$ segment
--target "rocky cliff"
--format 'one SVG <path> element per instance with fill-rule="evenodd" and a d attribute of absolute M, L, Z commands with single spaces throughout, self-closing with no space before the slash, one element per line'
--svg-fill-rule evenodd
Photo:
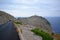
<path fill-rule="evenodd" d="M 9 14 L 5 12 L 1 11 L 0 12 L 0 25 L 5 23 L 10 20 L 14 20 L 15 18 Z"/>
<path fill-rule="evenodd" d="M 52 29 L 50 23 L 44 18 L 40 16 L 37 16 L 35 15 L 35 16 L 31 16 L 31 17 L 23 18 L 23 17 L 19 17 L 17 21 L 13 16 L 10 15 L 11 15 L 5 12 L 2 11 L 0 11 L 0 25 L 3 24 L 9 21 L 14 21 L 14 23 L 16 23 L 19 29 L 21 29 L 21 30 L 19 30 L 20 31 L 22 32 L 22 34 L 25 40 L 42 40 L 44 38 L 40 37 L 40 36 L 34 35 L 34 33 L 31 32 L 31 30 L 32 28 L 39 28 L 42 29 L 42 30 L 51 34 L 52 33 Z M 19 20 L 21 23 L 19 23 Z M 21 24 L 22 23 L 22 25 Z M 17 31 L 19 33 L 18 31 Z M 17 29 L 18 30 L 18 29 Z M 22 31 L 21 30 L 22 30 Z M 19 36 L 20 36 L 20 35 Z"/>
<path fill-rule="evenodd" d="M 50 23 L 47 21 L 48 20 L 40 16 L 35 16 L 37 15 L 26 18 L 20 18 L 19 16 L 18 20 L 20 20 L 20 23 L 21 21 L 24 25 L 28 25 L 30 27 L 40 28 L 45 31 L 51 33 L 52 31 L 52 29 Z"/>

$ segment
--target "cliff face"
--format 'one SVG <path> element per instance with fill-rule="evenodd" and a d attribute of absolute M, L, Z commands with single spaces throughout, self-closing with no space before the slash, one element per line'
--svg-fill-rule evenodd
<path fill-rule="evenodd" d="M 26 25 L 32 26 L 33 27 L 40 28 L 45 31 L 50 33 L 51 31 L 52 33 L 52 29 L 50 24 L 45 18 L 38 16 L 30 16 L 32 17 L 24 18 L 18 18 L 18 20 L 21 20 L 19 21 Z"/>
<path fill-rule="evenodd" d="M 0 12 L 0 25 L 5 23 L 10 20 L 14 20 L 15 18 L 9 14 L 5 12 L 1 11 Z"/>

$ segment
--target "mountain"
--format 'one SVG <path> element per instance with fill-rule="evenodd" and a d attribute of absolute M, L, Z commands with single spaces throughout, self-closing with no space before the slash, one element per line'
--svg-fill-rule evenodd
<path fill-rule="evenodd" d="M 22 18 L 24 17 L 20 17 L 17 19 L 21 21 L 19 22 L 21 22 L 25 25 L 29 25 L 29 27 L 41 28 L 42 30 L 50 33 L 52 32 L 52 29 L 50 23 L 46 20 L 48 19 L 42 18 L 44 17 L 33 15 L 35 16 L 28 17 Z"/>
<path fill-rule="evenodd" d="M 3 11 L 0 11 L 0 25 L 5 23 L 10 20 L 14 20 L 15 18 L 9 14 Z"/>

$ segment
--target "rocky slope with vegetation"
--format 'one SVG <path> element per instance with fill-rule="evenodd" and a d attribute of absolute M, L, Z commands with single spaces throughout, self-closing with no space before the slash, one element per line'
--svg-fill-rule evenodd
<path fill-rule="evenodd" d="M 0 25 L 5 23 L 10 20 L 15 20 L 15 18 L 9 14 L 3 11 L 0 11 Z"/>
<path fill-rule="evenodd" d="M 50 23 L 44 18 L 40 16 L 35 16 L 37 15 L 25 18 L 19 18 L 17 19 L 21 21 L 20 22 L 24 23 L 23 24 L 33 28 L 40 28 L 44 31 L 50 33 L 52 33 L 52 29 Z"/>
<path fill-rule="evenodd" d="M 9 13 L 3 12 L 3 11 L 0 11 L 0 26 L 1 24 L 5 24 L 6 22 L 8 22 L 8 21 L 13 21 L 14 23 L 16 23 L 17 26 L 18 26 L 19 29 L 21 29 L 21 30 L 19 30 L 19 31 L 21 31 L 24 40 L 53 40 L 53 38 L 56 40 L 56 39 L 60 39 L 60 36 L 55 35 L 55 33 L 52 33 L 52 29 L 50 23 L 47 21 L 48 20 L 40 16 L 36 16 L 36 15 L 35 16 L 31 16 L 31 17 L 25 17 L 24 19 L 23 17 L 19 17 L 18 19 L 15 18 L 12 15 L 8 14 Z M 54 37 L 52 38 L 52 37 Z M 37 28 L 37 29 L 36 29 Z M 18 29 L 17 29 L 18 30 Z M 17 32 L 18 32 L 18 31 Z M 51 35 L 50 35 L 51 34 Z"/>

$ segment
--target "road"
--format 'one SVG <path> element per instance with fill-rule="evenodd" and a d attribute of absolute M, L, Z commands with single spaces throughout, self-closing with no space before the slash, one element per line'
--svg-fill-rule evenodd
<path fill-rule="evenodd" d="M 0 40 L 20 40 L 17 32 L 16 33 L 16 29 L 11 21 L 9 22 L 8 22 L 2 25 L 0 25 Z"/>

